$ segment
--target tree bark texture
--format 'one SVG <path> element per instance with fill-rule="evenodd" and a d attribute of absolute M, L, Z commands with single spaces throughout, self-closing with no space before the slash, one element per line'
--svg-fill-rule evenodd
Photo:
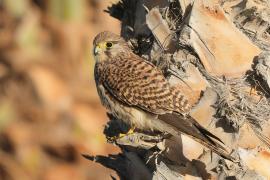
<path fill-rule="evenodd" d="M 179 85 L 193 106 L 190 113 L 198 122 L 220 138 L 229 147 L 233 150 L 233 155 L 241 160 L 237 164 L 221 158 L 188 137 L 184 136 L 177 138 L 155 132 L 136 132 L 113 141 L 110 139 L 121 132 L 125 132 L 130 128 L 109 115 L 110 120 L 105 128 L 104 132 L 110 143 L 114 143 L 121 148 L 122 153 L 108 156 L 109 157 L 84 155 L 87 158 L 115 170 L 121 179 L 153 179 L 158 180 L 189 179 L 270 179 L 270 173 L 270 128 L 270 99 L 270 0 L 195 0 L 123 0 L 109 7 L 107 12 L 122 22 L 121 36 L 129 42 L 135 53 L 152 62 L 162 70 L 170 83 Z"/>

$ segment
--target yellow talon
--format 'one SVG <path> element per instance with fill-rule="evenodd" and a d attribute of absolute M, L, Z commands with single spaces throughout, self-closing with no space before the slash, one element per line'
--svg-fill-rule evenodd
<path fill-rule="evenodd" d="M 116 141 L 118 138 L 118 136 L 115 136 L 111 137 L 107 137 L 109 141 Z"/>
<path fill-rule="evenodd" d="M 256 95 L 257 93 L 256 94 L 256 90 L 257 92 L 256 87 L 251 87 L 250 91 L 250 95 Z"/>
<path fill-rule="evenodd" d="M 126 136 L 126 134 L 120 133 L 118 136 L 118 138 L 122 138 L 122 137 Z"/>
<path fill-rule="evenodd" d="M 135 130 L 135 127 L 133 125 L 126 134 L 133 134 Z"/>
<path fill-rule="evenodd" d="M 131 127 L 127 133 L 120 133 L 118 137 L 119 138 L 121 138 L 127 135 L 133 134 L 135 129 L 135 127 Z"/>
<path fill-rule="evenodd" d="M 131 127 L 127 133 L 120 133 L 118 136 L 108 137 L 109 142 L 110 141 L 116 141 L 116 140 L 128 135 L 133 134 L 135 129 L 135 127 Z"/>

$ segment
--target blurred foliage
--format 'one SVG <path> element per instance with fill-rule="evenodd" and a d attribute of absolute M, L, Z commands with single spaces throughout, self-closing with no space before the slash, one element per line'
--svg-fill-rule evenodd
<path fill-rule="evenodd" d="M 16 17 L 21 17 L 27 10 L 28 2 L 29 4 L 28 0 L 2 0 L 5 8 L 10 14 Z"/>
<path fill-rule="evenodd" d="M 2 102 L 0 105 L 0 132 L 1 134 L 1 130 L 5 129 L 8 125 L 14 118 L 15 112 L 14 113 L 10 103 L 8 102 Z"/>
<path fill-rule="evenodd" d="M 102 11 L 109 5 L 111 1 L 81 0 L 0 0 L 0 179 L 79 179 L 107 179 L 112 172 L 98 165 L 89 163 L 80 156 L 84 153 L 95 154 L 106 154 L 118 151 L 114 146 L 108 145 L 102 131 L 107 119 L 105 110 L 100 104 L 93 80 L 93 60 L 91 55 L 92 41 L 94 37 L 98 32 L 109 29 L 119 34 L 119 23 L 110 17 Z"/>
<path fill-rule="evenodd" d="M 49 0 L 49 13 L 60 20 L 67 21 L 77 20 L 78 21 L 82 20 L 84 18 L 85 10 L 85 0 Z"/>

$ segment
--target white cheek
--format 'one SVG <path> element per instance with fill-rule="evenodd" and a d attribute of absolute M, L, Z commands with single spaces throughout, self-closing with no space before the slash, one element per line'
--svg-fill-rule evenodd
<path fill-rule="evenodd" d="M 94 57 L 95 56 L 98 54 L 98 50 L 96 46 L 93 50 Z"/>
<path fill-rule="evenodd" d="M 100 62 L 104 61 L 108 59 L 107 55 L 103 53 L 99 53 L 101 54 L 97 54 L 95 57 L 94 55 L 95 61 Z"/>

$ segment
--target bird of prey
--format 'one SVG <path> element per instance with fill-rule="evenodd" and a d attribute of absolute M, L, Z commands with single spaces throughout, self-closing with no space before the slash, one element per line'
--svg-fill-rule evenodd
<path fill-rule="evenodd" d="M 230 156 L 221 140 L 199 124 L 197 121 L 187 114 L 191 108 L 188 101 L 178 88 L 173 86 L 168 83 L 163 74 L 156 66 L 135 54 L 124 39 L 117 35 L 108 31 L 98 33 L 93 42 L 95 63 L 94 75 L 96 83 L 97 91 L 100 97 L 102 103 L 108 110 L 111 114 L 134 127 L 143 130 L 156 130 L 168 133 L 174 136 L 178 136 L 183 133 L 196 141 L 207 147 L 224 158 L 232 160 L 234 158 Z"/>

